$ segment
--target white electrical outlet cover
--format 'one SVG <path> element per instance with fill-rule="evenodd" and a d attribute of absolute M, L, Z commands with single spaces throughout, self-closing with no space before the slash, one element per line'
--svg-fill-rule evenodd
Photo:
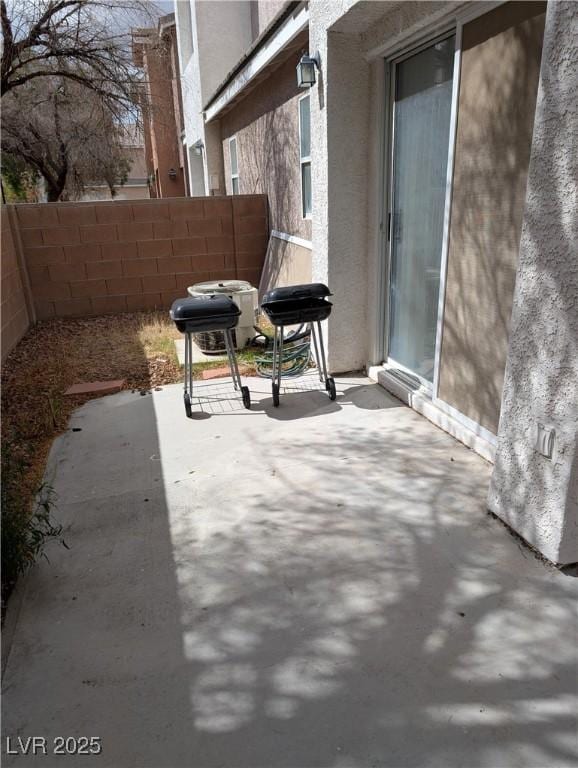
<path fill-rule="evenodd" d="M 547 458 L 552 458 L 554 446 L 555 430 L 538 423 L 537 426 L 536 440 L 535 447 L 537 451 Z"/>

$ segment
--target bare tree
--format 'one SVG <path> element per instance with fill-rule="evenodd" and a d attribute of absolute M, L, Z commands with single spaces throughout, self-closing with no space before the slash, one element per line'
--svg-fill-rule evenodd
<path fill-rule="evenodd" d="M 123 142 L 127 127 L 118 123 L 107 104 L 97 93 L 70 79 L 52 76 L 41 81 L 31 81 L 3 99 L 2 120 L 2 151 L 9 157 L 15 158 L 38 173 L 44 180 L 49 202 L 78 198 L 89 184 L 106 183 L 113 197 L 117 186 L 125 182 L 131 166 Z"/>
<path fill-rule="evenodd" d="M 1 91 L 4 96 L 36 81 L 48 84 L 47 78 L 64 78 L 93 91 L 118 118 L 134 112 L 134 92 L 141 76 L 132 64 L 130 37 L 131 26 L 142 26 L 159 15 L 154 3 L 143 0 L 0 0 L 0 20 L 3 38 L 3 47 L 1 61 Z"/>

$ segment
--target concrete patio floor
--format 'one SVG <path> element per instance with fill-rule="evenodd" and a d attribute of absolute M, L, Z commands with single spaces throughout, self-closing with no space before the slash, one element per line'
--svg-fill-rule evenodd
<path fill-rule="evenodd" d="M 53 446 L 47 474 L 59 496 L 57 518 L 66 525 L 69 550 L 55 546 L 18 588 L 25 593 L 10 606 L 14 634 L 4 679 L 3 736 L 45 736 L 51 753 L 54 736 L 100 736 L 103 754 L 94 757 L 4 756 L 4 766 L 92 765 L 115 768 L 341 768 L 416 767 L 554 768 L 578 765 L 576 718 L 576 581 L 535 560 L 484 508 L 491 466 L 365 378 L 340 378 L 334 404 L 311 379 L 293 383 L 278 409 L 272 408 L 268 381 L 251 380 L 254 410 L 245 412 L 225 380 L 202 385 L 212 400 L 187 421 L 178 385 L 144 396 L 125 392 L 90 402 L 75 413 L 69 430 Z"/>

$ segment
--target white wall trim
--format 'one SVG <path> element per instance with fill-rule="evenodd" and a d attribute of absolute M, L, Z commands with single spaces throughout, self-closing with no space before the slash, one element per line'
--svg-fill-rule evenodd
<path fill-rule="evenodd" d="M 368 376 L 377 382 L 396 397 L 440 428 L 490 462 L 494 463 L 496 448 L 496 436 L 450 406 L 439 400 L 432 400 L 430 395 L 423 388 L 413 389 L 384 365 L 368 367 Z"/>
<path fill-rule="evenodd" d="M 254 54 L 240 71 L 205 111 L 205 121 L 208 122 L 214 119 L 229 103 L 235 97 L 274 59 L 282 49 L 286 46 L 309 25 L 309 12 L 307 6 L 302 6 L 295 14 L 290 16 L 271 38 Z"/>
<path fill-rule="evenodd" d="M 434 398 L 438 396 L 443 336 L 446 290 L 446 283 L 448 264 L 450 233 L 453 190 L 454 163 L 457 138 L 457 126 L 460 90 L 462 37 L 462 23 L 458 22 L 455 33 L 454 64 L 448 152 L 446 178 L 446 196 L 444 212 L 443 238 L 441 255 L 436 332 L 433 386 Z"/>
<path fill-rule="evenodd" d="M 376 206 L 373 212 L 375 224 L 373 242 L 367 246 L 373 250 L 373 268 L 369 273 L 369 279 L 375 280 L 375 307 L 368 306 L 369 317 L 370 329 L 370 357 L 374 364 L 383 361 L 385 354 L 388 305 L 388 272 L 389 256 L 386 227 L 387 214 L 389 210 L 389 200 L 387 166 L 390 128 L 388 107 L 390 82 L 388 62 L 384 60 L 379 67 L 376 78 L 377 93 L 374 135 L 369 141 L 378 141 L 377 151 L 378 165 L 373 184 L 368 196 L 368 210 L 372 203 Z"/>
<path fill-rule="evenodd" d="M 238 146 L 237 135 L 235 134 L 234 136 L 230 137 L 228 142 L 229 148 L 229 178 L 231 186 L 231 194 L 240 194 L 240 187 L 239 164 Z M 233 174 L 232 159 L 232 155 L 231 148 L 234 141 L 237 170 Z M 237 180 L 238 188 L 236 193 L 234 192 L 233 185 L 235 179 Z"/>
<path fill-rule="evenodd" d="M 457 420 L 477 436 L 480 437 L 495 447 L 497 444 L 497 436 L 455 408 L 439 398 L 435 397 L 432 400 L 434 405 L 448 415 Z"/>
<path fill-rule="evenodd" d="M 299 237 L 275 230 L 271 230 L 271 236 L 277 239 L 283 240 L 300 246 L 309 250 L 312 250 L 312 241 L 303 239 Z"/>

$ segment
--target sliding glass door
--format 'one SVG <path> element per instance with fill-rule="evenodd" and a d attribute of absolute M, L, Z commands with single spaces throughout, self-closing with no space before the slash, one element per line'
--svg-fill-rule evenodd
<path fill-rule="evenodd" d="M 392 129 L 389 229 L 390 258 L 388 358 L 390 363 L 415 374 L 426 383 L 433 383 L 438 311 L 438 304 L 447 184 L 447 172 L 454 62 L 455 37 L 451 36 L 394 63 L 392 75 Z"/>

